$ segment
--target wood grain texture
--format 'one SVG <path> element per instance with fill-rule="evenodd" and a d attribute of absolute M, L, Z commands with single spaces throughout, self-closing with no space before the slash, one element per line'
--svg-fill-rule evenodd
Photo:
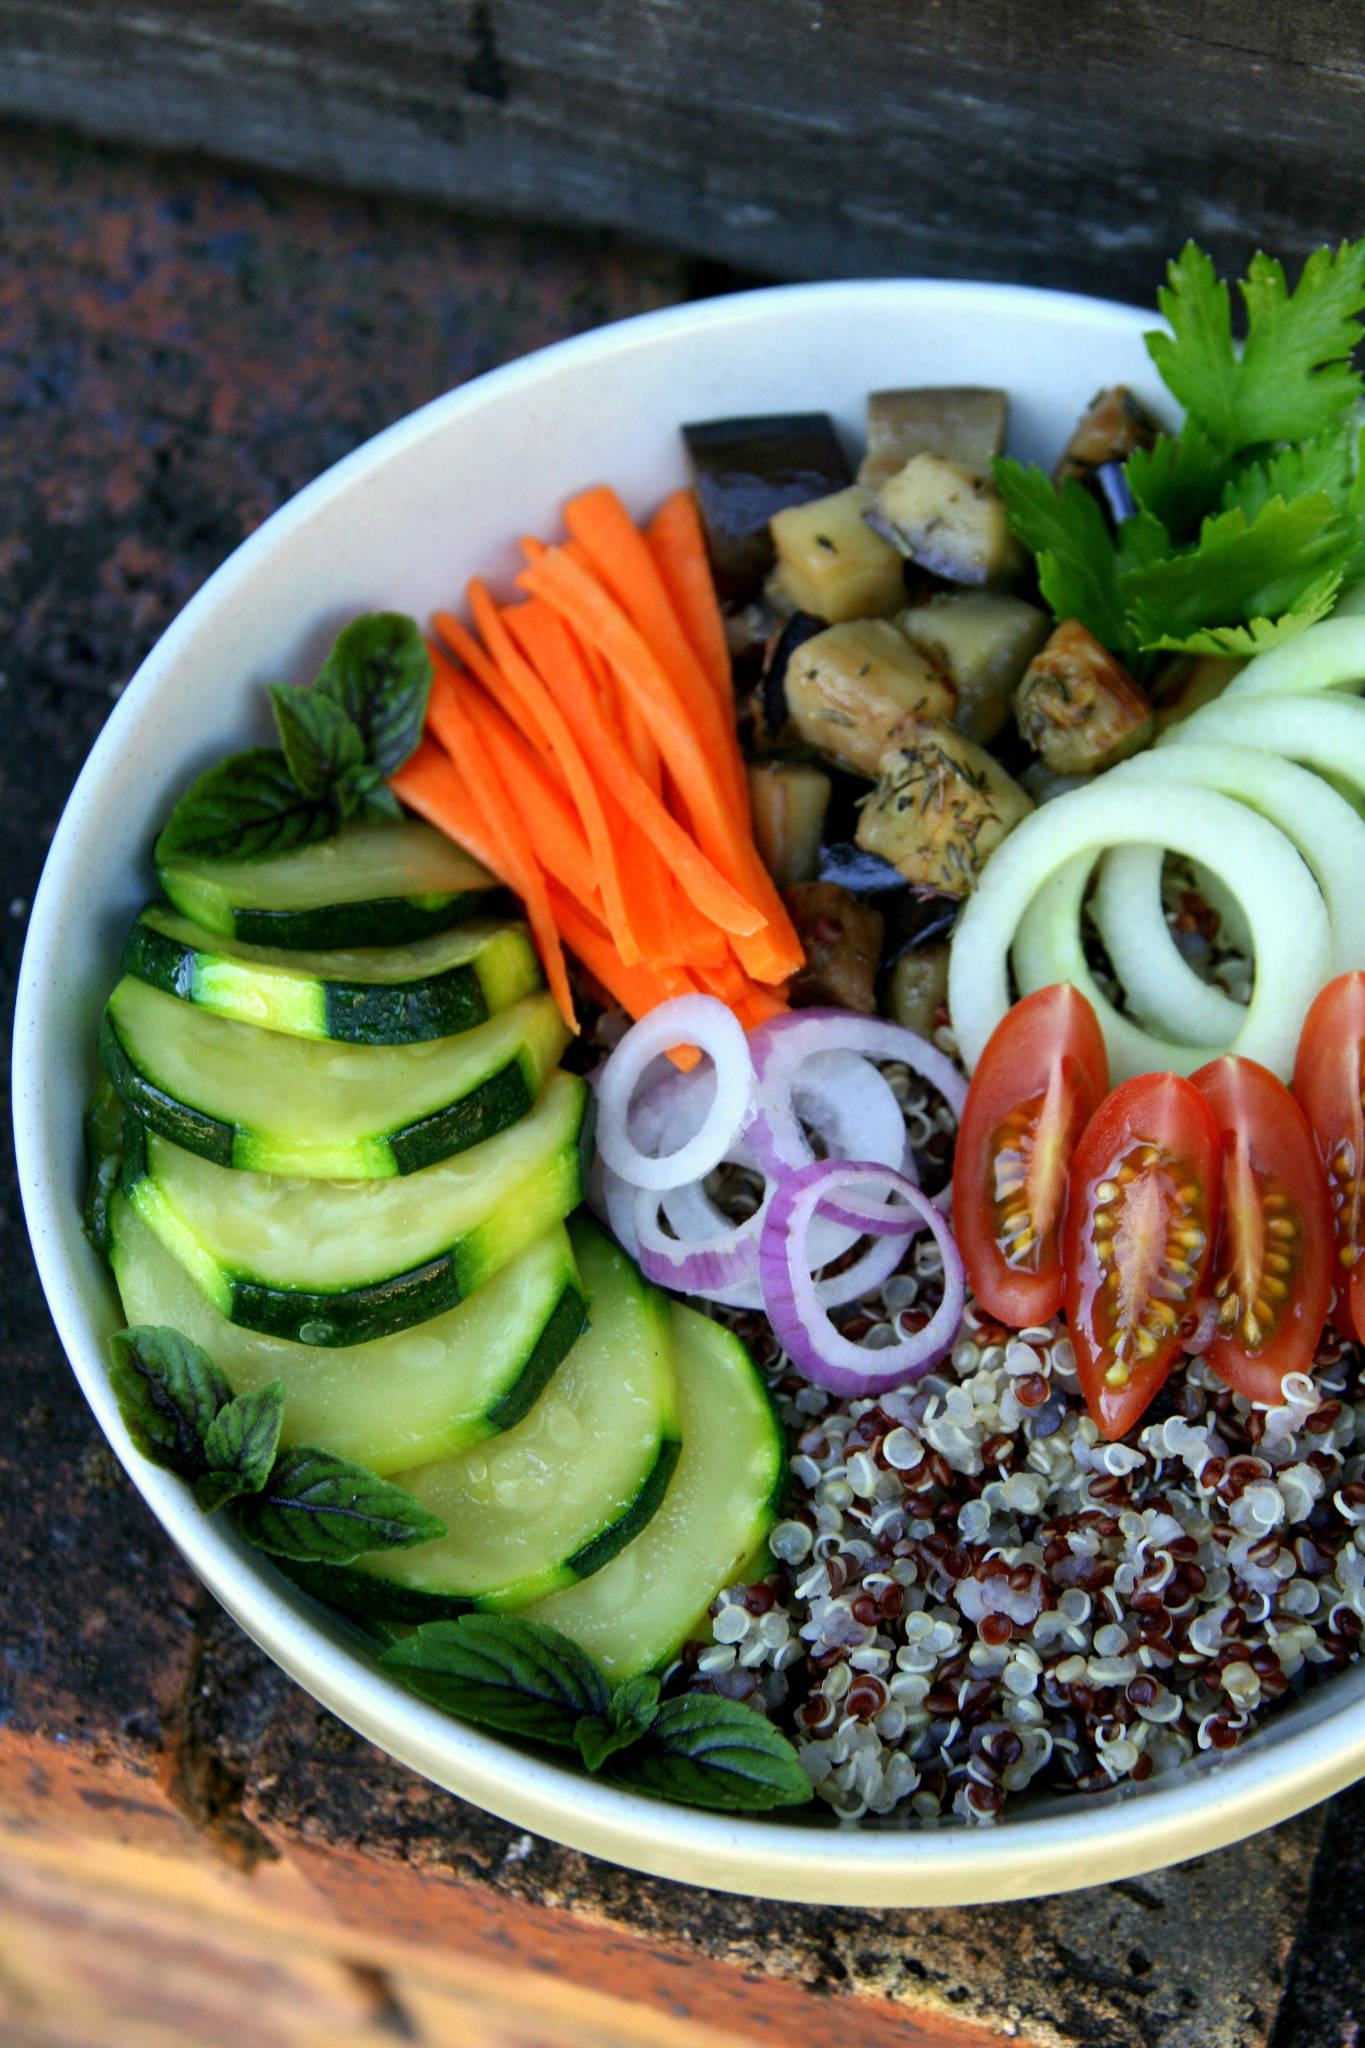
<path fill-rule="evenodd" d="M 1226 0 L 1086 0 L 1073 8 L 972 0 L 588 0 L 173 0 L 91 6 L 72 0 L 0 0 L 0 111 L 135 140 L 191 147 L 357 187 L 416 194 L 525 217 L 602 224 L 774 276 L 874 273 L 971 274 L 1105 291 L 1150 303 L 1163 260 L 1192 232 L 1225 263 L 1239 263 L 1258 241 L 1287 257 L 1362 228 L 1356 139 L 1365 83 L 1365 13 L 1351 0 L 1280 0 L 1246 9 Z"/>

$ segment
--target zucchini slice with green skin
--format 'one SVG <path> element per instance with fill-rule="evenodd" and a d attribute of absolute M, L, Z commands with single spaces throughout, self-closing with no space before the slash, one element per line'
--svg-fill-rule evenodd
<path fill-rule="evenodd" d="M 593 1578 L 545 1598 L 527 1611 L 527 1618 L 545 1622 L 579 1642 L 614 1682 L 665 1664 L 689 1638 L 709 1636 L 708 1608 L 716 1593 L 745 1574 L 766 1568 L 759 1554 L 779 1510 L 787 1479 L 786 1438 L 762 1378 L 741 1341 L 722 1325 L 677 1302 L 671 1304 L 682 1451 L 671 1485 L 657 1514 L 636 1539 Z"/>
<path fill-rule="evenodd" d="M 576 1206 L 582 1192 L 579 1134 L 587 1088 L 581 1078 L 557 1071 L 530 1113 L 482 1144 L 407 1177 L 349 1183 L 259 1174 L 222 1168 L 157 1136 L 129 1117 L 123 1187 L 132 1206 L 193 1277 L 223 1316 L 245 1327 L 306 1344 L 333 1346 L 368 1342 L 442 1312 L 469 1295 Z"/>
<path fill-rule="evenodd" d="M 570 1229 L 589 1306 L 589 1327 L 525 1421 L 496 1440 L 448 1461 L 403 1472 L 397 1482 L 445 1522 L 447 1535 L 404 1552 L 384 1551 L 358 1560 L 356 1568 L 399 1587 L 470 1601 L 483 1609 L 512 1610 L 599 1571 L 650 1522 L 665 1493 L 679 1453 L 673 1384 L 673 1340 L 667 1298 L 643 1279 L 629 1257 L 581 1218 Z"/>
<path fill-rule="evenodd" d="M 307 1177 L 378 1178 L 410 1173 L 483 1141 L 528 1113 L 569 1038 L 552 996 L 526 997 L 487 1022 L 457 1036 L 399 1046 L 356 1047 L 303 1039 L 211 1015 L 126 975 L 116 984 L 101 1025 L 100 1057 L 122 1100 L 149 1128 L 220 1165 Z"/>
<path fill-rule="evenodd" d="M 122 971 L 215 1015 L 302 1037 L 367 1045 L 405 1044 L 458 1034 L 479 1025 L 542 985 L 538 959 L 523 926 L 474 924 L 406 945 L 314 953 L 249 946 L 211 932 L 161 904 L 143 910 L 124 944 Z"/>
<path fill-rule="evenodd" d="M 301 1345 L 244 1330 L 224 1319 L 121 1195 L 111 1205 L 112 1263 L 128 1321 L 174 1327 L 200 1344 L 241 1394 L 280 1379 L 287 1388 L 282 1441 L 320 1447 L 386 1474 L 457 1453 L 517 1424 L 531 1409 L 583 1331 L 586 1311 L 572 1250 L 562 1224 L 552 1228 L 468 1299 L 439 1317 L 368 1344 L 330 1350 Z"/>
<path fill-rule="evenodd" d="M 254 945 L 313 951 L 411 943 L 469 920 L 501 915 L 513 905 L 509 893 L 462 849 L 426 823 L 406 817 L 401 821 L 351 821 L 335 836 L 269 859 L 233 862 L 178 860 L 161 863 L 157 874 L 164 894 L 182 914 L 217 934 Z"/>

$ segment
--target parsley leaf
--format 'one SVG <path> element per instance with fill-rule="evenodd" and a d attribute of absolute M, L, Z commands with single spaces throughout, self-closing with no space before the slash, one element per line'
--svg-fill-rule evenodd
<path fill-rule="evenodd" d="M 1327 491 L 1315 491 L 1286 502 L 1278 496 L 1268 500 L 1251 520 L 1239 505 L 1205 520 L 1196 547 L 1128 569 L 1120 581 L 1129 617 L 1145 647 L 1228 654 L 1260 649 L 1283 637 L 1325 615 L 1339 587 L 1350 538 Z"/>
<path fill-rule="evenodd" d="M 1067 479 L 1059 490 L 1040 467 L 1026 468 L 1013 458 L 997 458 L 993 464 L 994 479 L 1005 501 L 1013 532 L 1035 555 L 1040 586 L 1057 619 L 1078 618 L 1097 639 L 1116 652 L 1134 654 L 1138 647 L 1126 620 L 1118 588 L 1118 555 L 1101 507 L 1076 479 Z"/>
<path fill-rule="evenodd" d="M 1365 245 L 1365 241 L 1313 251 L 1294 291 L 1289 293 L 1281 264 L 1258 252 L 1240 288 L 1247 314 L 1247 337 L 1239 356 L 1232 338 L 1230 296 L 1209 258 L 1191 242 L 1168 267 L 1168 284 L 1157 297 L 1173 333 L 1147 336 L 1148 351 L 1167 386 L 1217 447 L 1230 454 L 1261 444 L 1303 440 L 1324 431 L 1360 394 L 1363 383 L 1348 361 L 1363 332 L 1358 316 L 1365 307 Z"/>

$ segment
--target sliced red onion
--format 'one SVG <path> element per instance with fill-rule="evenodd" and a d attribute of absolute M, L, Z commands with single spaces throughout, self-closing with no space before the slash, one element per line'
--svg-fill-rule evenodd
<path fill-rule="evenodd" d="M 759 1269 L 766 1312 L 777 1336 L 796 1367 L 813 1382 L 838 1395 L 874 1395 L 919 1378 L 950 1350 L 960 1322 L 965 1298 L 964 1265 L 951 1231 L 939 1211 L 907 1178 L 885 1167 L 847 1161 L 817 1161 L 783 1178 L 771 1197 L 760 1238 Z M 830 1323 L 805 1260 L 806 1234 L 816 1211 L 836 1187 L 852 1184 L 887 1204 L 893 1197 L 918 1216 L 934 1235 L 943 1260 L 944 1298 L 926 1328 L 882 1350 L 870 1351 L 848 1340 Z"/>
<path fill-rule="evenodd" d="M 758 1085 L 749 1140 L 765 1172 L 797 1169 L 809 1163 L 811 1151 L 802 1134 L 795 1099 L 797 1074 L 814 1056 L 837 1050 L 857 1054 L 868 1060 L 901 1061 L 940 1092 L 955 1117 L 961 1117 L 968 1083 L 950 1059 L 930 1042 L 911 1030 L 887 1021 L 833 1009 L 815 1009 L 783 1013 L 751 1033 L 750 1046 Z M 903 1118 L 897 1104 L 896 1123 L 903 1136 Z"/>
<path fill-rule="evenodd" d="M 604 1066 L 598 1084 L 597 1144 L 608 1167 L 634 1186 L 660 1190 L 703 1177 L 722 1160 L 749 1117 L 755 1075 L 746 1037 L 732 1010 L 716 998 L 698 994 L 678 997 L 658 1006 L 629 1029 Z M 710 1056 L 714 1072 L 714 1096 L 698 1129 L 674 1151 L 651 1155 L 641 1151 L 629 1132 L 631 1104 L 642 1075 L 658 1056 L 679 1045 L 693 1045 Z"/>

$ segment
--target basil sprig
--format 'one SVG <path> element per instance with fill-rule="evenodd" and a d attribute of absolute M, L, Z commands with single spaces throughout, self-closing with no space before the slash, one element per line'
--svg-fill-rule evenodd
<path fill-rule="evenodd" d="M 791 1743 L 757 1711 L 736 1701 L 691 1693 L 661 1700 L 658 1676 L 642 1674 L 612 1689 L 595 1663 L 578 1645 L 549 1626 L 513 1616 L 469 1614 L 423 1624 L 381 1653 L 380 1664 L 419 1696 L 455 1715 L 507 1733 L 577 1751 L 590 1772 L 602 1771 L 615 1784 L 688 1805 L 732 1811 L 758 1811 L 808 1802 L 813 1788 Z"/>
<path fill-rule="evenodd" d="M 159 864 L 177 859 L 251 860 L 277 855 L 333 835 L 355 813 L 397 817 L 400 807 L 384 781 L 404 763 L 420 741 L 432 676 L 431 658 L 415 621 L 403 614 L 384 612 L 362 615 L 343 629 L 314 683 L 301 688 L 270 688 L 280 746 L 256 747 L 226 757 L 196 780 L 176 805 L 158 839 L 154 855 Z"/>
<path fill-rule="evenodd" d="M 111 1384 L 130 1435 L 143 1456 L 189 1483 L 205 1513 L 233 1500 L 241 1532 L 261 1549 L 286 1558 L 340 1564 L 371 1550 L 412 1546 L 444 1535 L 444 1525 L 401 1489 L 354 1462 L 305 1445 L 278 1449 L 286 1393 L 281 1381 L 237 1397 L 202 1348 L 174 1328 L 135 1325 L 111 1339 Z"/>

